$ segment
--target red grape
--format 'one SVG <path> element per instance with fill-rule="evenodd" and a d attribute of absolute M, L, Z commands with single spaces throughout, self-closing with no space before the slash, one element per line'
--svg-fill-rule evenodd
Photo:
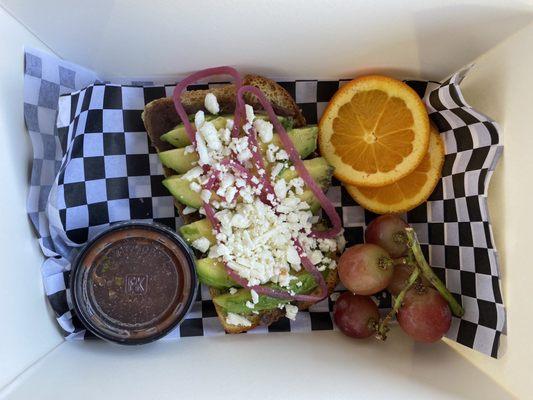
<path fill-rule="evenodd" d="M 379 314 L 377 306 L 370 297 L 355 295 L 345 291 L 336 301 L 333 311 L 334 319 L 335 323 L 345 335 L 356 338 L 366 338 L 374 334 L 375 330 L 375 325 L 379 320 Z"/>
<path fill-rule="evenodd" d="M 392 295 L 397 296 L 402 290 L 405 286 L 408 281 L 410 276 L 414 269 L 414 265 L 403 264 L 394 266 L 394 271 L 393 276 L 387 288 L 387 289 Z M 416 283 L 425 286 L 432 286 L 426 278 L 422 276 L 417 279 Z"/>
<path fill-rule="evenodd" d="M 339 260 L 338 269 L 340 279 L 344 286 L 350 291 L 355 294 L 364 295 L 372 295 L 386 288 L 392 279 L 393 271 L 393 263 L 387 252 L 379 246 L 372 244 L 360 244 L 348 248 L 341 256 Z"/>
<path fill-rule="evenodd" d="M 407 236 L 406 238 L 405 229 L 410 226 L 402 219 L 393 215 L 381 215 L 370 223 L 367 228 L 365 234 L 365 241 L 368 243 L 372 243 L 380 246 L 388 252 L 392 258 L 397 258 L 406 254 L 408 247 Z"/>
<path fill-rule="evenodd" d="M 397 315 L 398 322 L 403 330 L 416 341 L 429 343 L 439 340 L 449 330 L 451 323 L 451 312 L 447 303 L 437 290 L 428 287 L 416 286 L 407 292 L 402 305 Z"/>

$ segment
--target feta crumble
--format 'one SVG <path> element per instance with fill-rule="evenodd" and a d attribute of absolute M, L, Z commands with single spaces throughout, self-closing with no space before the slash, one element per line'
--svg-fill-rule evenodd
<path fill-rule="evenodd" d="M 271 122 L 259 119 L 253 122 L 253 126 L 262 142 L 264 143 L 268 143 L 272 141 L 273 137 L 273 126 Z"/>
<path fill-rule="evenodd" d="M 285 314 L 287 318 L 294 321 L 298 312 L 298 307 L 290 304 L 286 304 L 285 307 Z"/>
<path fill-rule="evenodd" d="M 212 114 L 218 114 L 220 110 L 219 104 L 216 97 L 213 93 L 208 93 L 205 97 L 204 101 L 204 105 L 207 110 Z"/>
<path fill-rule="evenodd" d="M 245 106 L 246 120 L 251 124 L 254 122 L 255 116 L 254 112 L 253 107 L 247 104 Z"/>
<path fill-rule="evenodd" d="M 232 325 L 248 327 L 251 326 L 251 322 L 246 318 L 240 315 L 233 313 L 228 313 L 228 314 L 226 318 L 226 323 Z"/>
<path fill-rule="evenodd" d="M 202 237 L 197 239 L 192 242 L 192 246 L 198 250 L 203 253 L 207 252 L 210 246 L 210 241 L 206 237 Z"/>
<path fill-rule="evenodd" d="M 197 211 L 197 209 L 189 206 L 187 206 L 183 209 L 182 214 L 184 215 L 188 215 L 193 213 Z"/>

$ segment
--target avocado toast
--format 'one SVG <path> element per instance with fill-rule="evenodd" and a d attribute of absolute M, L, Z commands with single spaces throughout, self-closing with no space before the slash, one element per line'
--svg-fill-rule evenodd
<path fill-rule="evenodd" d="M 147 105 L 143 114 L 143 120 L 152 143 L 157 150 L 164 168 L 166 178 L 164 184 L 176 200 L 176 205 L 185 223 L 179 231 L 187 242 L 198 250 L 197 274 L 201 282 L 209 286 L 218 317 L 226 332 L 235 333 L 247 331 L 259 325 L 268 325 L 286 314 L 294 314 L 289 299 L 282 299 L 260 294 L 235 282 L 228 274 L 228 270 L 220 259 L 206 257 L 209 248 L 216 247 L 217 235 L 210 221 L 199 212 L 205 200 L 203 190 L 194 187 L 190 177 L 201 156 L 197 151 L 191 151 L 191 141 L 181 120 L 177 113 L 172 98 L 154 100 Z M 279 120 L 285 128 L 312 179 L 325 191 L 331 183 L 332 169 L 323 158 L 316 155 L 317 126 L 305 126 L 305 119 L 293 99 L 281 86 L 263 77 L 249 75 L 244 77 L 244 84 L 259 88 L 270 102 Z M 236 85 L 229 84 L 209 90 L 188 91 L 181 94 L 181 102 L 190 119 L 201 111 L 201 117 L 219 132 L 233 123 L 236 94 Z M 282 288 L 294 295 L 319 293 L 318 283 L 312 275 L 302 269 L 292 275 L 290 281 Z M 333 291 L 338 279 L 335 263 L 337 246 L 328 248 L 325 244 L 321 249 L 323 260 L 329 259 L 329 267 L 324 265 L 320 268 L 329 294 Z M 309 205 L 309 211 L 316 215 L 322 207 L 311 191 L 307 188 L 299 190 L 298 199 Z M 267 159 L 273 155 L 267 155 L 272 146 L 283 149 L 283 142 L 275 132 L 268 141 L 259 143 L 260 150 Z M 283 169 L 277 172 L 277 181 L 291 182 L 300 175 L 288 161 Z M 269 124 L 267 116 L 261 113 L 263 107 L 255 96 L 247 93 L 245 100 L 257 114 L 254 118 Z M 217 100 L 217 113 L 207 114 L 208 103 L 206 98 L 209 94 Z M 305 309 L 318 300 L 292 301 L 300 310 Z M 223 200 L 214 193 L 207 199 L 219 203 Z M 268 287 L 277 288 L 281 285 L 270 282 Z M 317 215 L 313 226 L 320 226 Z"/>

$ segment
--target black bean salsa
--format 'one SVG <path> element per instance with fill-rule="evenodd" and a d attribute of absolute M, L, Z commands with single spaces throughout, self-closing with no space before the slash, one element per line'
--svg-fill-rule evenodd
<path fill-rule="evenodd" d="M 73 296 L 76 311 L 89 330 L 100 337 L 123 344 L 136 344 L 149 342 L 162 336 L 178 324 L 184 317 L 194 299 L 196 284 L 192 255 L 186 246 L 175 233 L 155 225 L 141 224 L 125 224 L 111 229 L 97 238 L 80 254 L 72 279 Z"/>

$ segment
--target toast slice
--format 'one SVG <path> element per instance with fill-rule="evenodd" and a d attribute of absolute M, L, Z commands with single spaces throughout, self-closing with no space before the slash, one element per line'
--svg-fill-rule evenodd
<path fill-rule="evenodd" d="M 173 149 L 172 145 L 160 140 L 161 136 L 174 128 L 181 121 L 175 110 L 172 98 L 162 98 L 153 101 L 146 105 L 142 118 L 151 142 L 158 152 Z M 244 79 L 244 85 L 250 85 L 259 88 L 269 100 L 278 116 L 293 118 L 295 127 L 302 127 L 306 125 L 305 118 L 294 100 L 287 91 L 274 81 L 257 75 L 247 75 Z M 188 115 L 193 114 L 200 110 L 204 110 L 204 99 L 207 93 L 211 92 L 216 96 L 222 113 L 233 113 L 235 106 L 235 87 L 232 83 L 207 90 L 185 91 L 180 98 Z M 284 311 L 280 309 L 266 311 L 247 317 L 251 322 L 251 326 L 247 327 L 228 324 L 226 320 L 226 314 L 222 308 L 215 304 L 217 315 L 226 333 L 241 333 L 252 329 L 260 325 L 267 326 L 284 316 Z M 176 207 L 185 224 L 191 223 L 202 218 L 198 212 L 186 215 L 183 214 L 184 206 L 175 200 Z M 326 278 L 328 293 L 331 294 L 338 282 L 337 270 L 331 270 Z M 255 110 L 261 110 L 261 105 L 253 95 L 248 94 L 245 99 L 247 104 L 252 105 Z M 308 309 L 313 303 L 300 301 L 297 305 L 300 310 Z M 209 288 L 212 298 L 221 292 L 214 288 Z M 172 170 L 164 167 L 164 172 L 167 177 L 175 174 Z"/>

